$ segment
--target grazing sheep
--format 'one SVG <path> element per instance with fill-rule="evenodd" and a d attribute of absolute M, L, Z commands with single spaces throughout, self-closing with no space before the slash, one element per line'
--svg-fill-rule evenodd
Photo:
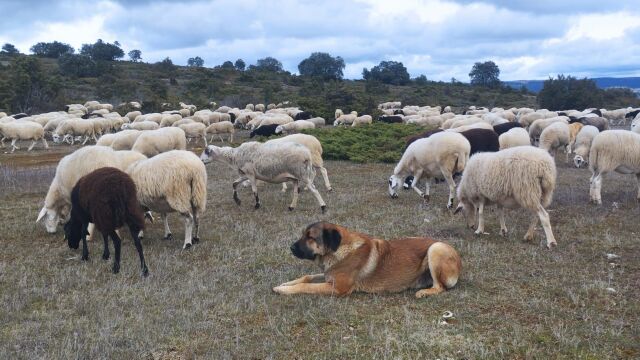
<path fill-rule="evenodd" d="M 207 176 L 205 167 L 198 157 L 189 151 L 179 150 L 172 150 L 132 164 L 126 170 L 136 184 L 138 200 L 142 206 L 152 211 L 160 213 L 165 227 L 164 238 L 168 240 L 172 238 L 167 217 L 168 213 L 177 212 L 185 219 L 185 237 L 183 249 L 189 248 L 195 243 L 199 242 L 199 216 L 204 213 L 206 205 L 206 194 Z"/>
<path fill-rule="evenodd" d="M 301 111 L 297 113 L 296 113 L 294 117 L 294 120 L 307 120 L 313 117 L 311 113 L 307 111 Z"/>
<path fill-rule="evenodd" d="M 177 127 L 178 127 L 182 125 L 196 123 L 196 122 L 194 119 L 190 118 L 185 118 L 172 123 L 172 125 L 170 126 Z"/>
<path fill-rule="evenodd" d="M 389 193 L 392 198 L 398 198 L 397 189 L 403 177 L 412 175 L 416 178 L 411 187 L 422 197 L 428 200 L 430 188 L 430 177 L 444 178 L 449 186 L 449 196 L 447 204 L 448 209 L 452 206 L 455 193 L 455 183 L 453 179 L 454 174 L 463 171 L 469 156 L 471 146 L 465 137 L 457 132 L 445 132 L 436 133 L 427 138 L 416 140 L 407 148 L 389 180 Z M 418 189 L 418 184 L 423 176 L 428 178 L 425 193 Z"/>
<path fill-rule="evenodd" d="M 572 150 L 576 140 L 577 135 L 581 130 L 584 126 L 584 124 L 580 123 L 572 123 L 574 124 L 569 124 L 570 135 L 569 140 L 569 148 L 570 152 Z"/>
<path fill-rule="evenodd" d="M 543 130 L 548 126 L 554 123 L 558 122 L 562 122 L 568 125 L 569 121 L 569 118 L 564 116 L 557 116 L 559 117 L 546 118 L 537 120 L 532 123 L 529 127 L 529 133 L 532 144 L 537 144 Z"/>
<path fill-rule="evenodd" d="M 181 120 L 182 120 L 182 116 L 179 114 L 166 114 L 168 115 L 163 115 L 159 125 L 161 127 L 166 127 L 171 126 L 175 123 Z"/>
<path fill-rule="evenodd" d="M 141 122 L 125 123 L 121 126 L 122 131 L 123 130 L 131 129 L 136 130 L 155 130 L 160 128 L 159 124 L 155 122 L 151 121 L 139 121 Z"/>
<path fill-rule="evenodd" d="M 276 124 L 272 124 L 268 125 L 263 125 L 259 126 L 250 132 L 250 136 L 248 137 L 252 138 L 258 135 L 259 136 L 264 136 L 269 137 L 275 135 L 276 135 L 276 129 L 282 125 Z"/>
<path fill-rule="evenodd" d="M 252 125 L 251 129 L 255 129 L 259 126 L 264 126 L 274 124 L 279 125 L 283 125 L 295 121 L 291 117 L 285 114 L 280 114 L 282 115 L 270 116 L 258 117 L 253 120 L 260 120 L 259 123 Z"/>
<path fill-rule="evenodd" d="M 204 123 L 195 123 L 183 124 L 178 127 L 183 130 L 187 139 L 190 142 L 192 138 L 195 139 L 197 144 L 198 138 L 202 138 L 205 146 L 207 146 L 206 131 L 207 126 Z"/>
<path fill-rule="evenodd" d="M 410 144 L 419 139 L 426 138 L 436 133 L 438 133 L 443 131 L 445 130 L 439 129 L 433 129 L 417 135 L 414 135 L 405 139 L 405 147 L 402 151 L 406 151 L 406 150 Z"/>
<path fill-rule="evenodd" d="M 145 156 L 136 152 L 128 151 L 115 151 L 111 148 L 104 146 L 88 146 L 79 149 L 61 159 L 57 166 L 54 178 L 52 181 L 45 198 L 44 205 L 39 214 L 36 223 L 44 219 L 45 226 L 48 233 L 55 233 L 58 225 L 61 220 L 66 221 L 69 213 L 71 202 L 70 198 L 72 188 L 81 177 L 99 168 L 106 167 L 113 167 L 123 170 L 132 163 L 145 158 Z"/>
<path fill-rule="evenodd" d="M 574 152 L 576 154 L 574 157 L 574 163 L 575 167 L 579 168 L 583 165 L 588 164 L 589 160 L 589 154 L 591 146 L 593 139 L 599 132 L 598 128 L 594 126 L 590 125 L 585 125 L 580 131 L 576 137 Z"/>
<path fill-rule="evenodd" d="M 316 127 L 325 126 L 326 122 L 324 118 L 320 117 L 316 117 L 309 119 L 306 121 L 312 122 L 315 126 Z"/>
<path fill-rule="evenodd" d="M 515 127 L 505 132 L 499 136 L 499 149 L 502 150 L 509 148 L 520 146 L 526 146 L 531 145 L 530 139 L 528 131 L 521 127 Z"/>
<path fill-rule="evenodd" d="M 614 171 L 623 174 L 635 174 L 638 188 L 638 193 L 637 198 L 640 202 L 640 134 L 626 130 L 608 130 L 600 133 L 594 137 L 589 154 L 589 167 L 592 173 L 590 184 L 590 201 L 598 205 L 602 204 L 601 195 L 602 180 L 607 173 Z"/>
<path fill-rule="evenodd" d="M 571 131 L 568 124 L 564 122 L 555 122 L 546 127 L 542 132 L 540 136 L 539 147 L 544 150 L 548 151 L 553 157 L 558 149 L 562 148 L 565 150 L 567 163 L 569 160 L 569 155 L 571 151 L 571 144 L 570 135 Z"/>
<path fill-rule="evenodd" d="M 21 149 L 15 144 L 19 140 L 32 140 L 32 142 L 28 149 L 28 152 L 32 150 L 38 140 L 42 140 L 43 146 L 48 150 L 48 145 L 44 136 L 44 128 L 40 124 L 27 121 L 12 121 L 14 122 L 0 123 L 0 137 L 1 135 L 0 143 L 4 149 L 4 142 L 7 138 L 11 140 L 12 153 L 17 149 Z"/>
<path fill-rule="evenodd" d="M 290 212 L 296 207 L 298 199 L 298 191 L 300 182 L 310 190 L 320 205 L 323 214 L 327 208 L 320 194 L 313 184 L 315 173 L 312 163 L 312 156 L 308 148 L 297 143 L 291 142 L 269 143 L 247 142 L 236 148 L 208 146 L 201 156 L 202 162 L 221 161 L 238 170 L 241 176 L 233 182 L 233 199 L 240 206 L 240 200 L 237 195 L 237 185 L 249 179 L 255 198 L 255 206 L 257 210 L 260 206 L 256 180 L 260 180 L 272 183 L 293 182 L 293 198 L 289 208 Z"/>
<path fill-rule="evenodd" d="M 546 151 L 529 146 L 521 146 L 503 150 L 495 153 L 480 153 L 473 156 L 469 159 L 457 191 L 459 202 L 455 214 L 462 210 L 467 220 L 468 226 L 474 228 L 477 208 L 478 222 L 476 234 L 484 234 L 484 223 L 483 214 L 485 205 L 497 204 L 502 236 L 507 235 L 507 230 L 504 217 L 504 208 L 516 208 L 521 207 L 529 210 L 536 215 L 533 219 L 525 236 L 525 240 L 532 240 L 534 236 L 534 230 L 539 218 L 544 229 L 548 248 L 557 245 L 550 224 L 549 215 L 545 209 L 551 203 L 556 183 L 556 170 L 554 161 Z"/>
<path fill-rule="evenodd" d="M 234 124 L 229 121 L 223 121 L 221 122 L 213 123 L 206 128 L 206 134 L 212 134 L 210 142 L 213 142 L 214 136 L 217 134 L 221 142 L 225 142 L 220 134 L 229 134 L 229 142 L 233 144 L 233 138 L 235 131 Z"/>
<path fill-rule="evenodd" d="M 122 150 L 131 150 L 138 138 L 143 132 L 138 130 L 124 130 L 112 135 L 116 135 L 112 140 L 110 145 L 113 149 L 117 151 Z"/>
<path fill-rule="evenodd" d="M 306 120 L 298 120 L 293 122 L 282 125 L 277 126 L 274 131 L 276 134 L 294 132 L 298 132 L 305 129 L 311 129 L 315 128 L 314 123 Z"/>
<path fill-rule="evenodd" d="M 147 131 L 143 131 L 138 137 L 131 149 L 131 150 L 139 152 L 148 157 L 152 157 L 162 153 L 174 150 L 186 150 L 186 137 L 185 133 L 182 129 L 174 127 L 168 127 L 155 130 Z"/>
<path fill-rule="evenodd" d="M 447 129 L 444 131 L 451 132 L 457 132 L 459 133 L 467 131 L 473 129 L 484 129 L 493 131 L 493 126 L 490 124 L 486 122 L 482 121 L 474 123 L 467 125 L 460 126 L 453 128 Z"/>
<path fill-rule="evenodd" d="M 354 119 L 351 126 L 354 127 L 359 126 L 372 124 L 372 117 L 369 115 L 363 115 Z"/>
<path fill-rule="evenodd" d="M 286 136 L 280 138 L 267 141 L 269 143 L 293 142 L 305 146 L 311 153 L 312 164 L 315 169 L 320 171 L 327 191 L 332 191 L 332 187 L 329 180 L 327 171 L 324 167 L 322 155 L 323 153 L 323 149 L 319 140 L 315 136 L 304 134 L 294 134 Z M 286 191 L 286 183 L 283 183 L 283 190 Z"/>
<path fill-rule="evenodd" d="M 471 129 L 460 133 L 469 141 L 470 145 L 470 156 L 476 153 L 481 152 L 494 152 L 499 151 L 499 141 L 498 136 L 493 130 L 483 129 L 478 129 Z"/>
<path fill-rule="evenodd" d="M 344 115 L 343 111 L 340 109 L 336 109 L 335 112 L 334 120 L 337 120 L 340 116 Z"/>
<path fill-rule="evenodd" d="M 70 219 L 64 227 L 65 234 L 70 248 L 77 249 L 81 238 L 83 243 L 82 260 L 87 261 L 89 255 L 86 236 L 89 223 L 93 223 L 95 227 L 102 235 L 104 241 L 103 260 L 109 260 L 109 254 L 108 237 L 112 238 L 115 254 L 113 265 L 113 273 L 118 273 L 120 269 L 121 239 L 115 231 L 126 225 L 128 226 L 140 259 L 143 277 L 148 275 L 148 269 L 144 259 L 143 250 L 138 234 L 144 227 L 144 216 L 136 198 L 136 187 L 130 176 L 118 169 L 111 167 L 105 167 L 96 170 L 80 178 L 71 193 L 71 212 Z"/>
<path fill-rule="evenodd" d="M 609 121 L 605 118 L 595 116 L 597 117 L 582 117 L 578 119 L 582 124 L 587 125 L 591 125 L 597 127 L 600 132 L 604 131 L 609 129 Z"/>
<path fill-rule="evenodd" d="M 508 122 L 510 123 L 506 123 L 493 126 L 494 131 L 499 135 L 501 135 L 514 128 L 522 128 L 522 125 L 516 122 Z"/>
<path fill-rule="evenodd" d="M 357 118 L 357 114 L 347 114 L 339 116 L 336 120 L 335 120 L 333 125 L 336 126 L 344 124 L 345 125 L 351 125 L 356 118 Z"/>
<path fill-rule="evenodd" d="M 83 145 L 88 141 L 91 136 L 97 143 L 97 139 L 95 135 L 95 127 L 92 121 L 82 120 L 69 119 L 62 122 L 59 125 L 56 129 L 53 134 L 53 139 L 55 143 L 59 143 L 66 138 L 70 138 L 71 145 L 73 145 L 76 136 L 84 136 L 85 138 L 82 144 Z"/>
<path fill-rule="evenodd" d="M 378 121 L 386 123 L 404 123 L 403 116 L 391 115 L 393 116 L 380 116 L 378 117 Z"/>

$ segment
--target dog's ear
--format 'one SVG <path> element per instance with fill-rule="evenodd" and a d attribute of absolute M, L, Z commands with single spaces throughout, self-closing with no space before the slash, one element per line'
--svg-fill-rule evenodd
<path fill-rule="evenodd" d="M 323 229 L 323 245 L 329 248 L 333 251 L 336 251 L 340 245 L 341 241 L 341 237 L 340 233 L 337 229 L 333 228 L 334 229 Z"/>

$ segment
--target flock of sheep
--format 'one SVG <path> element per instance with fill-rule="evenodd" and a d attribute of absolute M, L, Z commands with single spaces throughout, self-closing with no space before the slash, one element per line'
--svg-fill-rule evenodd
<path fill-rule="evenodd" d="M 327 122 L 289 104 L 247 105 L 244 109 L 221 107 L 199 110 L 192 105 L 180 103 L 180 109 L 148 114 L 135 110 L 121 116 L 111 105 L 92 102 L 68 105 L 65 111 L 29 116 L 22 114 L 11 116 L 0 113 L 0 136 L 12 140 L 12 152 L 17 149 L 16 140 L 32 140 L 30 150 L 39 139 L 47 147 L 45 136 L 51 136 L 54 142 L 96 141 L 96 145 L 82 147 L 60 161 L 36 222 L 43 221 L 48 232 L 54 233 L 60 224 L 69 221 L 72 205 L 72 190 L 80 178 L 98 169 L 109 167 L 128 174 L 136 185 L 138 202 L 151 218 L 151 212 L 159 213 L 163 221 L 165 239 L 173 237 L 166 218 L 169 213 L 178 213 L 185 221 L 184 249 L 199 241 L 199 219 L 206 207 L 207 162 L 217 161 L 237 170 L 240 175 L 233 183 L 233 200 L 240 205 L 237 186 L 247 183 L 253 192 L 256 210 L 261 206 L 258 190 L 259 182 L 282 183 L 284 192 L 288 181 L 293 187 L 289 211 L 296 208 L 300 189 L 307 189 L 315 198 L 324 214 L 327 206 L 314 184 L 316 171 L 321 172 L 327 192 L 332 189 L 322 158 L 322 144 L 312 135 L 293 134 L 264 142 L 246 142 L 235 148 L 209 145 L 206 136 L 228 134 L 231 143 L 236 128 L 251 129 L 251 136 L 286 133 L 323 125 Z M 525 108 L 491 109 L 471 107 L 460 114 L 453 113 L 450 107 L 402 106 L 398 101 L 378 105 L 383 114 L 377 121 L 418 124 L 436 128 L 407 139 L 406 148 L 389 181 L 389 194 L 395 198 L 400 185 L 413 189 L 423 198 L 429 199 L 430 179 L 445 180 L 449 188 L 448 209 L 458 197 L 456 213 L 462 211 L 477 234 L 484 234 L 483 206 L 495 204 L 499 210 L 501 234 L 507 233 L 503 209 L 523 207 L 535 214 L 524 239 L 532 239 L 538 218 L 544 228 L 548 248 L 556 245 L 546 208 L 551 202 L 556 180 L 556 167 L 552 157 L 559 150 L 575 154 L 574 163 L 577 168 L 588 164 L 592 172 L 590 200 L 599 204 L 603 176 L 610 171 L 640 175 L 640 111 L 636 109 L 621 109 L 610 111 L 602 109 L 571 110 L 558 112 Z M 373 117 L 336 109 L 333 125 L 361 126 L 372 123 Z M 202 140 L 206 148 L 199 157 L 185 149 L 190 139 Z M 620 122 L 632 118 L 631 130 L 608 130 L 611 122 Z M 423 179 L 427 180 L 424 191 L 418 187 Z M 141 108 L 139 103 L 131 102 L 128 107 Z M 458 186 L 453 179 L 461 175 Z"/>

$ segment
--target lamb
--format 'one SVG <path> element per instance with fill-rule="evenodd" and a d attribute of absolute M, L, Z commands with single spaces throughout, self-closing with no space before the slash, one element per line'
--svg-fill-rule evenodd
<path fill-rule="evenodd" d="M 273 135 L 276 135 L 276 129 L 282 125 L 274 124 L 269 124 L 271 125 L 266 125 L 260 126 L 250 132 L 250 136 L 248 137 L 252 138 L 256 136 L 256 135 L 269 137 Z"/>
<path fill-rule="evenodd" d="M 305 129 L 311 129 L 315 128 L 314 123 L 306 120 L 300 120 L 282 125 L 277 126 L 274 131 L 276 134 L 294 132 L 298 132 Z"/>
<path fill-rule="evenodd" d="M 45 198 L 44 205 L 39 214 L 36 223 L 44 219 L 44 223 L 48 233 L 55 233 L 57 230 L 57 226 L 61 220 L 66 221 L 68 216 L 71 204 L 71 192 L 78 179 L 94 170 L 104 167 L 113 167 L 123 170 L 132 163 L 145 158 L 145 156 L 136 152 L 128 151 L 117 151 L 105 146 L 88 146 L 79 149 L 72 153 L 62 158 L 58 164 L 54 178 L 52 181 Z"/>
<path fill-rule="evenodd" d="M 354 119 L 351 126 L 353 127 L 372 124 L 372 117 L 369 115 L 363 115 Z"/>
<path fill-rule="evenodd" d="M 125 123 L 121 126 L 122 131 L 123 130 L 131 129 L 138 130 L 155 130 L 160 128 L 159 124 L 155 122 L 151 121 L 139 121 L 141 122 Z"/>
<path fill-rule="evenodd" d="M 485 205 L 497 204 L 502 236 L 507 234 L 504 216 L 504 208 L 514 208 L 521 207 L 529 210 L 538 216 L 533 218 L 524 240 L 533 240 L 536 223 L 539 217 L 544 229 L 548 249 L 557 244 L 551 228 L 549 215 L 545 209 L 551 203 L 556 183 L 556 170 L 554 161 L 546 151 L 529 146 L 520 146 L 493 153 L 480 153 L 471 157 L 466 167 L 457 191 L 459 203 L 455 212 L 463 211 L 469 227 L 474 228 L 477 207 L 478 211 L 478 222 L 476 234 L 485 234 L 483 214 Z"/>
<path fill-rule="evenodd" d="M 529 134 L 524 128 L 520 127 L 515 127 L 505 132 L 499 136 L 499 149 L 502 150 L 509 148 L 520 146 L 526 146 L 531 145 Z"/>
<path fill-rule="evenodd" d="M 458 133 L 445 131 L 436 133 L 427 138 L 416 140 L 407 148 L 389 180 L 389 193 L 392 198 L 398 198 L 397 189 L 403 177 L 412 174 L 415 178 L 411 187 L 422 197 L 428 200 L 430 187 L 429 181 L 427 181 L 425 193 L 418 189 L 419 180 L 424 176 L 428 178 L 443 176 L 449 186 L 449 195 L 447 207 L 451 208 L 455 194 L 455 183 L 453 179 L 454 173 L 462 172 L 469 157 L 471 147 L 468 140 L 462 135 Z"/>
<path fill-rule="evenodd" d="M 613 171 L 623 174 L 635 174 L 638 186 L 638 193 L 637 198 L 640 202 L 640 134 L 626 130 L 609 130 L 600 133 L 594 137 L 589 154 L 589 167 L 592 173 L 590 184 L 590 201 L 598 205 L 602 204 L 601 195 L 602 180 L 607 173 Z"/>
<path fill-rule="evenodd" d="M 315 173 L 312 162 L 312 156 L 308 148 L 300 144 L 286 141 L 288 142 L 270 143 L 247 142 L 236 148 L 208 146 L 201 156 L 201 160 L 206 163 L 213 161 L 221 161 L 238 170 L 241 176 L 233 182 L 233 198 L 239 206 L 241 202 L 237 195 L 237 185 L 249 179 L 255 198 L 255 209 L 261 208 L 258 194 L 256 180 L 260 180 L 272 183 L 293 182 L 293 198 L 288 210 L 292 211 L 297 206 L 299 184 L 300 182 L 310 190 L 320 205 L 323 214 L 326 209 L 326 205 L 320 194 L 313 184 Z"/>
<path fill-rule="evenodd" d="M 204 213 L 206 207 L 207 183 L 207 173 L 204 165 L 196 155 L 188 151 L 180 150 L 173 150 L 158 155 L 154 157 L 136 162 L 129 166 L 126 171 L 131 177 L 137 186 L 137 196 L 141 205 L 151 211 L 159 212 L 164 223 L 164 239 L 169 240 L 172 236 L 168 223 L 167 214 L 173 212 L 177 212 L 185 219 L 185 237 L 183 249 L 189 248 L 194 244 L 199 242 L 199 223 L 200 215 Z"/>
<path fill-rule="evenodd" d="M 532 144 L 536 144 L 543 130 L 548 126 L 556 122 L 562 122 L 568 124 L 570 118 L 563 116 L 541 119 L 534 121 L 529 127 L 529 131 L 531 142 Z"/>
<path fill-rule="evenodd" d="M 11 139 L 12 153 L 17 149 L 21 149 L 15 144 L 19 140 L 32 140 L 32 142 L 28 149 L 28 152 L 32 150 L 38 140 L 42 140 L 43 146 L 48 150 L 48 145 L 44 136 L 44 129 L 40 124 L 26 121 L 12 121 L 14 122 L 0 123 L 0 136 L 2 136 L 0 143 L 4 149 L 4 141 L 7 139 Z"/>
<path fill-rule="evenodd" d="M 210 142 L 213 142 L 214 136 L 212 136 L 217 134 L 221 142 L 225 142 L 224 141 L 221 135 L 225 133 L 229 134 L 228 142 L 233 143 L 233 138 L 235 131 L 234 124 L 229 121 L 223 121 L 221 122 L 213 123 L 206 128 L 206 134 L 212 134 Z"/>
<path fill-rule="evenodd" d="M 508 122 L 510 123 L 506 123 L 493 126 L 494 131 L 499 135 L 501 135 L 514 128 L 522 128 L 522 125 L 516 122 Z"/>
<path fill-rule="evenodd" d="M 76 136 L 84 136 L 85 138 L 82 144 L 83 145 L 88 141 L 91 136 L 97 143 L 97 139 L 95 135 L 95 129 L 94 124 L 90 121 L 84 120 L 80 120 L 70 119 L 62 122 L 56 129 L 53 134 L 53 139 L 55 143 L 59 143 L 65 138 L 70 138 L 71 145 L 73 145 Z"/>
<path fill-rule="evenodd" d="M 148 269 L 144 259 L 143 250 L 138 234 L 144 227 L 144 217 L 136 197 L 136 187 L 130 176 L 118 169 L 111 167 L 105 167 L 96 170 L 82 177 L 73 188 L 71 195 L 71 214 L 69 222 L 64 226 L 65 234 L 70 248 L 77 249 L 81 238 L 83 242 L 82 260 L 88 261 L 88 249 L 86 236 L 89 223 L 93 223 L 95 227 L 102 235 L 104 241 L 103 260 L 109 260 L 109 254 L 108 237 L 112 238 L 115 254 L 112 271 L 117 274 L 120 269 L 121 240 L 115 230 L 124 226 L 128 226 L 140 259 L 143 277 L 148 275 Z"/>
<path fill-rule="evenodd" d="M 202 138 L 205 146 L 207 146 L 206 131 L 207 127 L 204 123 L 197 123 L 183 124 L 178 127 L 183 130 L 188 141 L 191 141 L 191 139 L 196 139 L 196 143 L 200 137 Z"/>
<path fill-rule="evenodd" d="M 589 160 L 589 153 L 593 139 L 599 132 L 598 128 L 594 126 L 590 125 L 586 125 L 581 129 L 576 138 L 574 152 L 576 154 L 574 157 L 574 163 L 575 167 L 579 168 L 583 165 L 588 164 Z"/>
<path fill-rule="evenodd" d="M 284 137 L 267 141 L 267 143 L 274 144 L 272 143 L 293 142 L 305 146 L 311 153 L 312 164 L 315 169 L 320 171 L 327 191 L 333 191 L 329 180 L 327 171 L 323 165 L 323 157 L 322 159 L 323 149 L 321 143 L 317 138 L 311 135 L 303 134 L 293 134 Z M 283 190 L 286 190 L 286 183 L 283 183 Z"/>
<path fill-rule="evenodd" d="M 185 133 L 182 129 L 173 127 L 168 127 L 150 131 L 145 131 L 140 134 L 132 147 L 132 150 L 139 152 L 148 157 L 152 157 L 171 150 L 186 150 L 186 137 Z"/>
<path fill-rule="evenodd" d="M 571 151 L 571 131 L 568 125 L 564 122 L 555 122 L 545 128 L 540 136 L 539 147 L 544 150 L 548 151 L 553 156 L 559 148 L 564 148 L 565 150 L 567 162 L 569 161 L 569 155 Z"/>
<path fill-rule="evenodd" d="M 347 114 L 339 116 L 334 122 L 334 126 L 342 125 L 343 124 L 347 125 L 351 125 L 355 120 L 357 117 L 357 115 L 352 113 L 351 114 Z"/>

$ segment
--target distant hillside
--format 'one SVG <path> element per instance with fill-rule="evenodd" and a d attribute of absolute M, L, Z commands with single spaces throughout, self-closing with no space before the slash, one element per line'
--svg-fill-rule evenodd
<path fill-rule="evenodd" d="M 635 93 L 640 95 L 640 77 L 627 77 L 621 78 L 604 77 L 600 78 L 593 78 L 597 86 L 604 89 L 609 88 L 623 87 L 632 89 Z M 519 90 L 523 85 L 530 91 L 536 93 L 542 89 L 544 80 L 517 80 L 513 81 L 506 81 L 505 84 Z"/>

